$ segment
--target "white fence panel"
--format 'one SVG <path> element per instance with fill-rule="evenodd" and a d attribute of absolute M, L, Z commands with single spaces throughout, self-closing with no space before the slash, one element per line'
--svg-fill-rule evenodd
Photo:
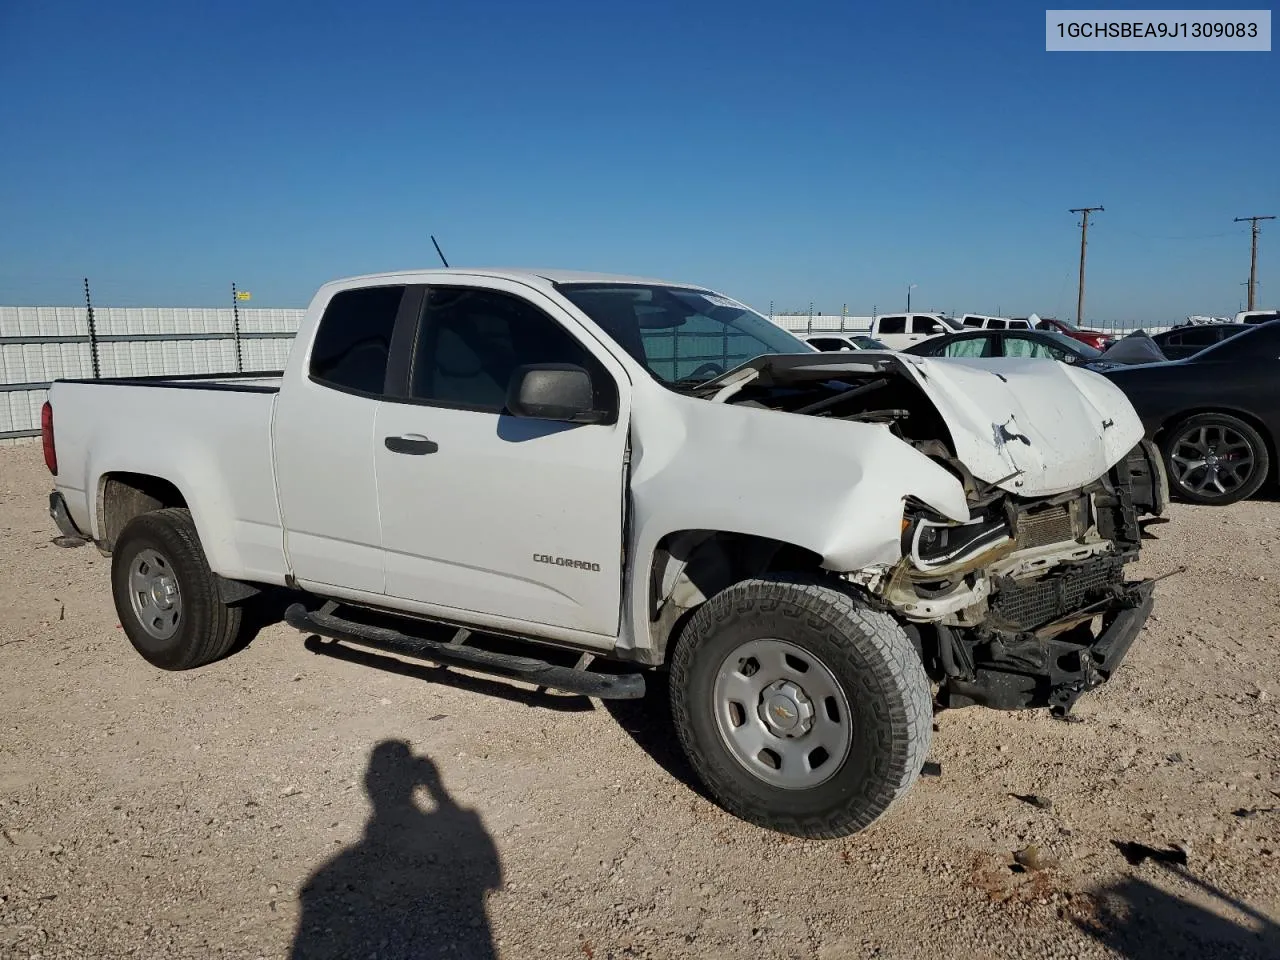
<path fill-rule="evenodd" d="M 99 377 L 158 376 L 282 370 L 305 310 L 277 308 L 94 307 L 94 325 Z M 0 306 L 0 445 L 17 442 L 39 433 L 40 410 L 47 396 L 46 384 L 57 379 L 91 378 L 95 376 L 87 307 L 32 307 Z M 240 363 L 237 359 L 235 331 L 238 311 Z"/>

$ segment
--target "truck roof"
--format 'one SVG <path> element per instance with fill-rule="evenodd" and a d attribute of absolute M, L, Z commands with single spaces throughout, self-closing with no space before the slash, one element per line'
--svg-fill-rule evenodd
<path fill-rule="evenodd" d="M 558 283 L 597 283 L 671 286 L 702 290 L 708 289 L 700 284 L 679 283 L 651 278 L 614 274 L 556 269 L 514 268 L 478 268 L 413 269 L 357 276 L 330 281 L 334 284 L 357 285 L 365 281 L 394 278 L 400 282 L 426 283 L 443 279 L 479 276 L 483 277 L 512 280 L 548 289 Z"/>

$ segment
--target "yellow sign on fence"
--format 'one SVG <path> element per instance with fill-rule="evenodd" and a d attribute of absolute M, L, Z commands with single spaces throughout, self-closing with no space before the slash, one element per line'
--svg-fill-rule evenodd
<path fill-rule="evenodd" d="M 247 301 L 251 299 L 251 293 L 248 291 L 237 291 L 235 295 L 236 300 L 241 301 Z"/>

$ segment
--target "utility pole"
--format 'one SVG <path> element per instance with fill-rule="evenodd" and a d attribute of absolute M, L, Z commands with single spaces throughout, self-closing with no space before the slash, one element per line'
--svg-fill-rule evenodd
<path fill-rule="evenodd" d="M 911 291 L 919 284 L 910 284 L 907 289 L 906 309 L 907 313 L 911 311 Z"/>
<path fill-rule="evenodd" d="M 1257 247 L 1260 230 L 1259 221 L 1264 220 L 1276 219 L 1276 216 L 1254 216 L 1250 217 L 1240 217 L 1234 218 L 1234 222 L 1241 222 L 1246 221 L 1251 222 L 1251 264 L 1248 285 L 1248 305 L 1246 309 L 1250 311 L 1255 309 L 1257 262 Z"/>
<path fill-rule="evenodd" d="M 1083 310 L 1085 283 L 1085 264 L 1087 240 L 1087 233 L 1090 213 L 1104 211 L 1104 206 L 1099 205 L 1095 207 L 1077 208 L 1072 208 L 1069 212 L 1082 214 L 1081 229 L 1081 241 L 1076 325 L 1084 327 Z"/>

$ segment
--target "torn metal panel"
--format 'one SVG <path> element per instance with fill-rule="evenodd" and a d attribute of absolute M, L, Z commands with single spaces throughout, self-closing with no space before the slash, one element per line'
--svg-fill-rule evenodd
<path fill-rule="evenodd" d="M 901 359 L 936 406 L 950 429 L 958 458 L 980 479 L 993 483 L 1017 470 L 1015 477 L 995 485 L 1025 497 L 1049 496 L 1083 486 L 1100 476 L 1127 454 L 1142 439 L 1142 425 L 1122 391 L 1097 374 L 1058 363 L 1036 359 L 960 359 L 934 360 L 905 356 Z"/>
<path fill-rule="evenodd" d="M 975 477 L 1023 497 L 1051 496 L 1092 482 L 1125 456 L 1142 438 L 1142 424 L 1122 391 L 1100 374 L 1052 361 L 1028 358 L 926 358 L 894 353 L 870 353 L 846 360 L 840 354 L 825 354 L 760 357 L 707 384 L 708 395 L 731 405 L 750 388 L 786 389 L 826 381 L 849 383 L 851 390 L 863 390 L 873 378 L 906 377 L 923 393 L 945 425 L 956 456 Z M 796 413 L 825 414 L 837 399 L 833 396 Z"/>

